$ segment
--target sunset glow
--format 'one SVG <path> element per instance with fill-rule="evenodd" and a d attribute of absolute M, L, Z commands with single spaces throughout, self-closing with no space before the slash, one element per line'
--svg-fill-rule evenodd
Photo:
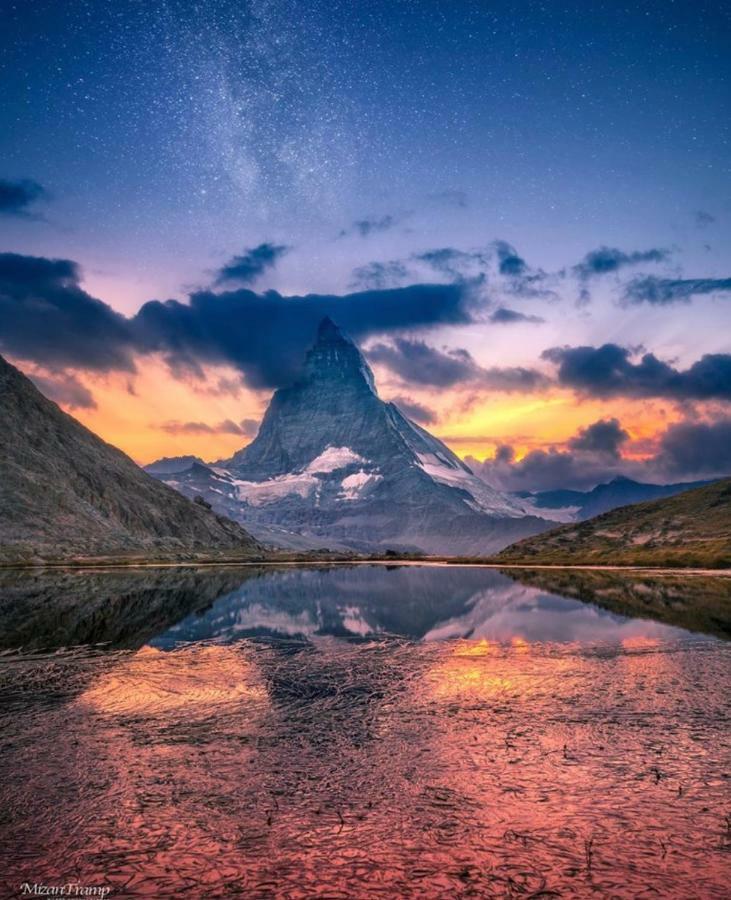
<path fill-rule="evenodd" d="M 271 394 L 266 391 L 248 389 L 237 371 L 230 367 L 204 367 L 201 375 L 182 378 L 173 377 L 160 357 L 139 358 L 134 376 L 124 374 L 94 375 L 78 370 L 72 374 L 93 393 L 96 406 L 82 409 L 61 400 L 60 405 L 107 441 L 125 451 L 142 466 L 160 457 L 193 454 L 208 462 L 227 457 L 250 442 L 255 432 L 249 435 L 221 430 L 221 423 L 238 423 L 243 419 L 258 423 Z M 437 394 L 396 384 L 385 376 L 383 397 L 397 401 L 405 389 L 412 400 L 430 405 L 437 418 L 429 428 L 461 456 L 482 460 L 492 458 L 500 444 L 513 446 L 517 462 L 536 449 L 563 448 L 578 431 L 605 417 L 617 416 L 631 437 L 622 452 L 628 460 L 650 459 L 660 437 L 673 422 L 681 421 L 683 413 L 661 401 L 636 400 L 594 401 L 578 397 L 570 391 L 551 390 L 542 395 L 467 394 L 458 389 Z M 44 372 L 38 366 L 26 369 L 30 375 Z"/>

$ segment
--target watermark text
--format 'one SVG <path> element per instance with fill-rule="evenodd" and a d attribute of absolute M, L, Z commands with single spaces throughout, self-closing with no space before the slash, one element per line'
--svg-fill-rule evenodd
<path fill-rule="evenodd" d="M 95 898 L 99 900 L 104 900 L 111 894 L 111 888 L 107 886 L 95 886 L 85 885 L 75 882 L 69 882 L 59 885 L 52 885 L 25 882 L 20 885 L 20 897 L 29 896 Z"/>

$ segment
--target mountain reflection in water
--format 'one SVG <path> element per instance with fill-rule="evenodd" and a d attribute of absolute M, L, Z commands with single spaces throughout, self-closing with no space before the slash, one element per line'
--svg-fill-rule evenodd
<path fill-rule="evenodd" d="M 438 897 L 597 896 L 726 897 L 731 856 L 729 752 L 731 644 L 708 635 L 728 636 L 730 580 L 584 573 L 567 581 L 561 573 L 505 573 L 476 567 L 346 566 L 0 575 L 0 623 L 5 653 L 0 656 L 0 778 L 2 801 L 1 896 L 17 896 L 21 883 L 107 885 L 116 897 Z"/>
<path fill-rule="evenodd" d="M 0 647 L 46 648 L 101 644 L 117 648 L 136 648 L 148 641 L 163 649 L 181 641 L 230 640 L 247 637 L 308 639 L 328 635 L 345 639 L 393 635 L 412 639 L 483 638 L 506 642 L 516 637 L 535 642 L 619 642 L 641 635 L 666 639 L 691 632 L 731 637 L 731 578 L 537 570 L 503 570 L 462 566 L 371 566 L 267 567 L 41 572 L 34 573 L 0 572 Z"/>
<path fill-rule="evenodd" d="M 439 566 L 415 566 L 387 567 L 375 565 L 321 569 L 294 568 L 249 580 L 233 591 L 219 598 L 207 611 L 189 616 L 152 640 L 154 646 L 169 647 L 179 641 L 234 640 L 244 637 L 276 637 L 309 638 L 326 635 L 346 638 L 394 635 L 430 641 L 452 638 L 485 639 L 508 643 L 514 639 L 567 643 L 620 642 L 640 636 L 668 639 L 689 635 L 684 631 L 651 621 L 632 619 L 569 596 L 518 581 L 490 568 Z M 723 579 L 727 597 L 731 599 L 731 580 Z M 633 592 L 642 594 L 643 588 L 635 584 Z"/>

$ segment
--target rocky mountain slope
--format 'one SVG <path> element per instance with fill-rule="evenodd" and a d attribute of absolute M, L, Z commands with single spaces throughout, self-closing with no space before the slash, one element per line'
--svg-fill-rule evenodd
<path fill-rule="evenodd" d="M 172 558 L 214 554 L 249 555 L 261 553 L 257 543 L 240 526 L 187 499 L 141 470 L 129 457 L 103 441 L 43 396 L 21 372 L 0 356 L 0 563 L 102 556 Z"/>
<path fill-rule="evenodd" d="M 404 416 L 397 407 L 378 398 L 371 372 L 359 349 L 327 318 L 320 325 L 316 341 L 306 358 L 302 379 L 293 385 L 275 392 L 255 440 L 231 458 L 209 466 L 193 461 L 185 470 L 171 473 L 154 464 L 148 470 L 188 496 L 202 495 L 214 508 L 244 524 L 256 536 L 279 546 L 367 550 L 393 549 L 445 554 L 494 552 L 520 537 L 551 527 L 522 501 L 496 491 L 472 473 L 468 466 L 441 442 Z"/>
<path fill-rule="evenodd" d="M 725 479 L 668 498 L 619 508 L 578 524 L 567 525 L 514 544 L 498 555 L 497 559 L 506 563 L 552 564 L 572 564 L 661 565 L 731 567 L 731 479 Z"/>

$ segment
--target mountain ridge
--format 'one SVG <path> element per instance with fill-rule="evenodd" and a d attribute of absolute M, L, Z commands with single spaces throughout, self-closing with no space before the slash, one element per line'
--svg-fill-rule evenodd
<path fill-rule="evenodd" d="M 538 492 L 521 491 L 515 494 L 521 498 L 532 501 L 538 509 L 548 509 L 576 508 L 574 515 L 576 521 L 582 521 L 619 507 L 654 499 L 660 499 L 710 484 L 719 479 L 707 479 L 698 481 L 663 484 L 640 482 L 625 476 L 619 475 L 607 482 L 600 483 L 588 491 L 560 489 Z"/>
<path fill-rule="evenodd" d="M 41 394 L 24 374 L 0 356 L 0 414 L 4 425 L 0 432 L 0 564 L 105 557 L 181 558 L 191 554 L 204 555 L 232 554 L 259 555 L 262 548 L 238 525 L 185 498 L 147 474 L 123 452 L 104 441 Z"/>

